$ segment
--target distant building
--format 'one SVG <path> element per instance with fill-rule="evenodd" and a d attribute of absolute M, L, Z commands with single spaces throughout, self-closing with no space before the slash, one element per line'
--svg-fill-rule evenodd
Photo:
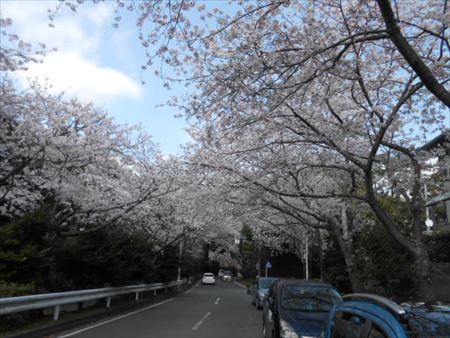
<path fill-rule="evenodd" d="M 426 203 L 426 207 L 433 207 L 444 203 L 446 210 L 446 225 L 450 228 L 450 130 L 446 130 L 435 138 L 423 146 L 422 146 L 420 150 L 430 151 L 439 149 L 443 150 L 438 157 L 438 161 L 437 165 L 439 169 L 440 175 L 442 182 L 442 193 L 435 196 L 431 196 L 430 200 Z"/>

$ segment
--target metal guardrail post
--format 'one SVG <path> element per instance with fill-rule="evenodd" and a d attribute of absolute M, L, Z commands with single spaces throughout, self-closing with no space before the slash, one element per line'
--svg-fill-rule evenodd
<path fill-rule="evenodd" d="M 106 308 L 110 308 L 111 302 L 111 297 L 108 297 L 106 301 Z"/>
<path fill-rule="evenodd" d="M 135 300 L 138 301 L 139 299 L 139 292 L 136 292 L 135 296 Z"/>
<path fill-rule="evenodd" d="M 60 305 L 56 305 L 54 309 L 53 321 L 54 319 L 55 321 L 59 319 L 60 311 Z"/>
<path fill-rule="evenodd" d="M 154 296 L 156 296 L 157 292 L 156 288 L 154 291 Z"/>

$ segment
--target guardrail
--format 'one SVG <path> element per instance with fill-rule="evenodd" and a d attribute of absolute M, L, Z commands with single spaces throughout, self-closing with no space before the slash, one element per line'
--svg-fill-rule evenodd
<path fill-rule="evenodd" d="M 58 320 L 62 305 L 72 304 L 87 301 L 101 299 L 106 299 L 106 308 L 110 307 L 112 298 L 118 296 L 131 293 L 136 293 L 135 299 L 139 300 L 141 293 L 149 291 L 153 291 L 156 296 L 156 291 L 164 289 L 167 294 L 169 288 L 180 286 L 186 281 L 183 280 L 165 283 L 146 284 L 118 287 L 114 287 L 74 291 L 42 294 L 4 298 L 0 298 L 0 315 L 2 315 L 31 310 L 54 307 L 53 319 Z"/>

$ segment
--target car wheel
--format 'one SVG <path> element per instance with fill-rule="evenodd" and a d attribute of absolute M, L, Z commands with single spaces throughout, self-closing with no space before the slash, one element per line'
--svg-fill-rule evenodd
<path fill-rule="evenodd" d="M 261 309 L 261 306 L 258 298 L 257 297 L 256 304 L 256 309 Z"/>
<path fill-rule="evenodd" d="M 265 320 L 263 320 L 263 338 L 273 338 L 275 337 L 274 332 L 269 333 L 266 326 Z"/>

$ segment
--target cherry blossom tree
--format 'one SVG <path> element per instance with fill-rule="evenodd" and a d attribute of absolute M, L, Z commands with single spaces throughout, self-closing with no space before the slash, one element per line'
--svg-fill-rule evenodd
<path fill-rule="evenodd" d="M 351 192 L 333 191 L 313 195 L 304 191 L 297 197 L 354 199 L 367 203 L 392 236 L 415 258 L 422 296 L 432 296 L 428 289 L 430 264 L 423 240 L 421 217 L 421 172 L 425 162 L 417 148 L 419 132 L 408 130 L 412 125 L 430 133 L 443 127 L 445 109 L 436 98 L 423 89 L 424 84 L 391 44 L 378 42 L 386 37 L 367 38 L 367 28 L 382 23 L 376 15 L 376 7 L 367 4 L 350 8 L 344 4 L 336 7 L 322 6 L 302 8 L 311 11 L 300 21 L 301 11 L 293 12 L 279 8 L 270 8 L 270 13 L 249 19 L 250 15 L 237 21 L 229 20 L 230 26 L 200 41 L 214 42 L 215 50 L 197 48 L 199 59 L 211 61 L 196 63 L 195 76 L 203 81 L 198 83 L 200 94 L 188 104 L 188 112 L 201 117 L 210 144 L 241 143 L 235 153 L 253 151 L 256 157 L 273 144 L 279 144 L 281 152 L 290 145 L 299 162 L 303 161 L 302 148 L 314 148 L 321 156 L 307 166 L 321 170 L 327 168 L 330 175 L 340 173 L 353 183 Z M 442 83 L 448 83 L 448 71 L 439 65 L 449 57 L 446 39 L 441 34 L 427 36 L 431 45 L 441 44 L 442 48 L 422 49 L 423 55 L 438 71 Z M 379 202 L 387 186 L 394 189 L 395 193 L 410 204 L 410 215 L 404 224 L 399 224 Z M 416 9 L 405 7 L 399 9 L 404 21 L 417 23 Z M 434 7 L 432 16 L 430 9 L 424 10 L 431 20 L 438 20 L 439 7 Z M 259 141 L 247 147 L 247 140 L 253 137 Z M 410 39 L 418 49 L 422 39 Z M 248 164 L 239 159 L 235 165 L 244 166 Z M 364 40 L 355 39 L 364 30 Z M 340 33 L 348 43 L 334 44 L 342 39 Z M 280 21 L 283 15 L 292 20 Z M 426 23 L 423 13 L 418 17 Z M 223 152 L 217 152 L 214 156 L 223 156 Z M 446 13 L 445 5 L 439 13 Z M 325 19 L 319 20 L 319 12 Z"/>
<path fill-rule="evenodd" d="M 367 205 L 391 235 L 415 260 L 421 297 L 434 298 L 429 288 L 431 265 L 423 239 L 421 178 L 426 156 L 418 152 L 418 145 L 430 134 L 442 129 L 446 111 L 450 105 L 448 89 L 450 46 L 448 38 L 448 1 L 436 1 L 424 3 L 392 3 L 386 0 L 360 2 L 354 1 L 262 1 L 238 3 L 232 8 L 208 6 L 190 1 L 145 1 L 135 5 L 118 0 L 117 5 L 117 24 L 120 20 L 122 7 L 138 13 L 139 39 L 147 51 L 148 61 L 144 68 L 151 66 L 157 58 L 172 69 L 176 75 L 194 85 L 196 93 L 182 102 L 175 100 L 171 103 L 184 109 L 186 114 L 197 118 L 205 136 L 198 135 L 197 139 L 217 146 L 216 156 L 223 156 L 225 140 L 236 146 L 235 153 L 250 153 L 257 157 L 262 152 L 289 152 L 297 165 L 303 164 L 318 177 L 326 173 L 329 178 L 344 177 L 349 189 L 327 185 L 311 192 L 307 186 L 301 185 L 293 198 L 300 199 L 358 201 Z M 410 205 L 407 217 L 399 222 L 383 205 L 381 201 L 387 190 Z M 251 171 L 254 166 L 239 158 L 227 166 L 236 172 L 247 166 Z M 63 2 L 73 9 L 77 6 L 74 2 Z M 165 81 L 172 80 L 162 72 Z"/>
<path fill-rule="evenodd" d="M 62 95 L 49 95 L 45 89 L 34 84 L 26 90 L 17 88 L 10 76 L 16 70 L 26 68 L 26 62 L 34 61 L 28 58 L 29 46 L 19 42 L 17 47 L 2 48 L 1 68 L 2 72 L 0 114 L 0 154 L 1 158 L 0 175 L 0 214 L 5 217 L 14 218 L 29 212 L 43 203 L 51 203 L 49 219 L 55 232 L 66 235 L 85 234 L 121 221 L 138 206 L 150 200 L 156 200 L 169 193 L 177 190 L 175 170 L 169 166 L 149 137 L 138 127 L 121 126 L 114 123 L 107 113 L 93 105 L 65 99 Z"/>
<path fill-rule="evenodd" d="M 241 2 L 234 4 L 231 9 L 224 6 L 211 6 L 190 0 L 172 1 L 168 0 L 142 1 L 138 3 L 116 0 L 114 4 L 116 14 L 113 26 L 118 28 L 125 10 L 137 13 L 138 38 L 146 51 L 148 62 L 142 66 L 144 70 L 160 57 L 161 62 L 177 68 L 181 74 L 187 74 L 185 64 L 201 63 L 214 57 L 229 58 L 235 51 L 233 46 L 258 49 L 261 56 L 270 56 L 263 44 L 276 37 L 277 41 L 273 46 L 276 53 L 297 54 L 295 64 L 308 63 L 322 55 L 322 60 L 316 60 L 326 68 L 344 59 L 348 50 L 365 44 L 380 43 L 396 50 L 429 91 L 446 106 L 450 106 L 450 93 L 446 87 L 448 67 L 446 67 L 450 45 L 448 39 L 448 5 L 446 0 L 411 5 L 407 3 L 393 3 L 389 0 L 379 0 L 363 2 L 321 1 L 298 2 L 279 0 L 261 0 L 249 3 Z M 51 26 L 63 7 L 67 7 L 74 11 L 85 1 L 64 0 L 50 12 Z M 306 39 L 302 45 L 293 37 L 306 27 L 308 28 Z M 209 56 L 205 59 L 201 56 L 206 50 Z M 308 75 L 315 77 L 321 72 Z M 312 44 L 314 48 L 308 48 L 308 44 Z M 323 33 L 329 37 L 323 38 Z"/>

